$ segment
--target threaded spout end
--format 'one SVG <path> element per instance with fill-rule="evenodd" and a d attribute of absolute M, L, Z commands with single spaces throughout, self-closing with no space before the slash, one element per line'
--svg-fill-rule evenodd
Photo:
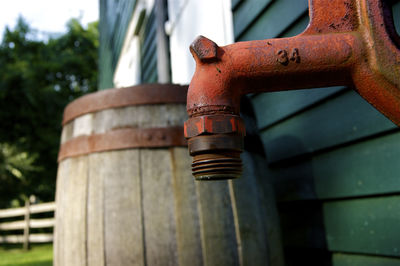
<path fill-rule="evenodd" d="M 243 150 L 243 139 L 245 135 L 245 129 L 243 120 L 239 116 L 230 114 L 219 114 L 213 114 L 191 117 L 185 124 L 185 136 L 188 140 L 188 146 L 190 155 L 194 157 L 193 159 L 192 168 L 193 175 L 196 180 L 213 180 L 234 179 L 240 177 L 242 172 L 242 163 L 240 155 Z"/>
<path fill-rule="evenodd" d="M 196 180 L 215 180 L 234 179 L 240 177 L 242 172 L 242 162 L 239 152 L 221 152 L 219 153 L 211 153 L 195 155 L 193 159 L 192 168 L 193 175 Z"/>
<path fill-rule="evenodd" d="M 213 134 L 211 135 L 204 135 L 193 137 L 188 140 L 189 151 L 191 156 L 193 156 L 192 171 L 193 175 L 196 180 L 215 180 L 234 179 L 240 177 L 242 172 L 242 161 L 240 157 L 243 147 L 243 137 L 235 134 Z"/>

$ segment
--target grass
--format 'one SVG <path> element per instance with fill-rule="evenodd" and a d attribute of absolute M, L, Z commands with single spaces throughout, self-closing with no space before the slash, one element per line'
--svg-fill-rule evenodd
<path fill-rule="evenodd" d="M 8 246 L 0 246 L 0 266 L 51 266 L 52 264 L 53 255 L 52 248 L 53 248 L 52 244 L 45 244 L 41 245 L 33 245 L 29 251 L 24 251 L 20 245 Z"/>

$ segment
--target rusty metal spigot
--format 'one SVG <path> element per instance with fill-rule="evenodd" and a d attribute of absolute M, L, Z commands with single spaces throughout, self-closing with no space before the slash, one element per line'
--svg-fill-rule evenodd
<path fill-rule="evenodd" d="M 245 131 L 243 124 L 239 116 L 241 96 L 248 93 L 256 93 L 344 85 L 354 87 L 357 92 L 371 104 L 395 123 L 400 126 L 400 38 L 396 33 L 390 8 L 385 0 L 309 0 L 310 24 L 302 34 L 289 38 L 272 39 L 237 43 L 221 47 L 205 37 L 200 36 L 190 45 L 190 50 L 196 62 L 196 70 L 188 89 L 187 108 L 189 119 L 185 124 L 185 136 L 188 140 L 190 154 L 194 156 L 193 173 L 196 179 L 202 180 L 235 178 L 240 176 L 241 170 L 240 152 L 242 151 L 242 141 Z"/>
<path fill-rule="evenodd" d="M 210 180 L 233 179 L 241 176 L 242 170 L 242 164 L 240 154 L 243 149 L 243 138 L 245 134 L 244 122 L 239 116 L 227 114 L 220 114 L 216 115 L 207 115 L 190 118 L 185 124 L 184 132 L 188 142 L 189 152 L 194 158 L 192 166 L 192 170 L 194 177 L 198 180 Z"/>

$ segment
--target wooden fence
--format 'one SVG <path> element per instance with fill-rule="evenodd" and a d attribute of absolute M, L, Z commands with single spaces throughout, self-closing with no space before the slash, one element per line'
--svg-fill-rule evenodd
<path fill-rule="evenodd" d="M 50 212 L 54 212 L 56 207 L 55 202 L 44 203 L 32 205 L 30 205 L 29 200 L 26 200 L 25 207 L 6 209 L 0 210 L 0 233 L 3 231 L 19 230 L 23 230 L 23 234 L 15 235 L 0 235 L 0 243 L 23 243 L 24 249 L 28 249 L 30 243 L 45 243 L 53 241 L 53 233 L 30 233 L 30 229 L 35 228 L 50 228 L 54 227 L 54 214 L 52 218 L 45 218 L 35 219 L 31 218 L 31 215 L 34 214 Z M 1 219 L 7 218 L 11 218 L 13 217 L 18 217 L 20 220 L 13 221 L 1 222 Z"/>

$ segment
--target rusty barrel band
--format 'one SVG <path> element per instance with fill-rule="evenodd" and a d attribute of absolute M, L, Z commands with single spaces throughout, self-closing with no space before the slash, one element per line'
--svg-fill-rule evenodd
<path fill-rule="evenodd" d="M 117 108 L 137 105 L 156 104 L 181 103 L 186 104 L 187 86 L 167 84 L 143 84 L 135 86 L 123 88 L 106 90 L 100 91 L 83 96 L 68 104 L 65 109 L 62 124 L 64 125 L 75 118 L 85 114 L 107 109 Z"/>
<path fill-rule="evenodd" d="M 183 135 L 183 127 L 178 126 L 176 127 L 154 128 L 145 128 L 141 129 L 135 128 L 120 128 L 101 134 L 79 136 L 68 141 L 62 144 L 61 145 L 58 157 L 59 162 L 67 158 L 80 156 L 98 152 L 137 148 L 162 148 L 183 146 L 187 146 L 187 142 Z"/>

